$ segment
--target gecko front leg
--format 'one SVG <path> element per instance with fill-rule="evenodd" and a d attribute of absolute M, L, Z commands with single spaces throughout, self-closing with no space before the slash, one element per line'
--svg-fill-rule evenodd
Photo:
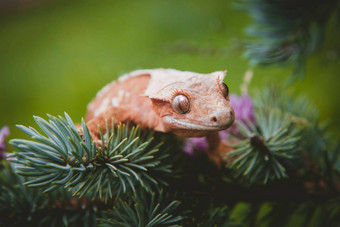
<path fill-rule="evenodd" d="M 212 161 L 219 167 L 221 166 L 221 160 L 222 162 L 221 156 L 223 153 L 228 152 L 232 150 L 232 148 L 227 146 L 221 139 L 219 133 L 220 132 L 214 132 L 205 137 L 208 145 L 208 150 L 207 154 L 208 158 Z"/>

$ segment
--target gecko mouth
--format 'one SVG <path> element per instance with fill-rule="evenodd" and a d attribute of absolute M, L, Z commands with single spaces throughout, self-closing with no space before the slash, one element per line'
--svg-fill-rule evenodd
<path fill-rule="evenodd" d="M 181 126 L 182 129 L 193 130 L 206 131 L 204 130 L 213 131 L 217 131 L 224 130 L 230 127 L 233 121 L 230 124 L 226 125 L 217 126 L 211 125 L 202 125 L 191 123 L 180 121 L 170 116 L 165 116 L 166 121 L 170 123 L 174 123 L 180 126 Z"/>

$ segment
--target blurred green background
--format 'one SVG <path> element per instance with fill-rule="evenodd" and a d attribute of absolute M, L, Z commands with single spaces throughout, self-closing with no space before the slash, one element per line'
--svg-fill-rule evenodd
<path fill-rule="evenodd" d="M 85 114 L 86 106 L 100 88 L 123 73 L 143 68 L 156 68 L 160 67 L 194 71 L 205 73 L 227 69 L 228 73 L 226 81 L 232 92 L 240 94 L 239 88 L 246 70 L 253 69 L 254 75 L 250 90 L 251 95 L 257 89 L 262 89 L 271 82 L 282 84 L 291 72 L 291 67 L 252 68 L 242 56 L 243 52 L 242 43 L 245 38 L 244 29 L 251 24 L 251 19 L 243 12 L 234 9 L 233 1 L 226 0 L 198 1 L 182 1 L 178 0 L 164 1 L 155 0 L 139 1 L 111 1 L 107 0 L 93 1 L 82 1 L 40 1 L 40 4 L 19 4 L 14 7 L 2 7 L 0 18 L 0 126 L 9 125 L 12 131 L 11 138 L 23 136 L 13 125 L 20 124 L 35 126 L 31 115 L 46 116 L 45 114 L 60 115 L 65 111 L 77 122 Z M 330 122 L 334 131 L 339 134 L 340 120 L 340 80 L 338 76 L 340 31 L 336 24 L 336 20 L 333 16 L 328 24 L 325 40 L 320 50 L 308 59 L 306 79 L 296 82 L 291 88 L 307 96 L 318 108 L 322 120 Z"/>

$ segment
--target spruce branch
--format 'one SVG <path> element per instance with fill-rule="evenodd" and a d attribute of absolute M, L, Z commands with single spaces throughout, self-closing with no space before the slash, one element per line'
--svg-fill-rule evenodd
<path fill-rule="evenodd" d="M 284 200 L 277 202 L 268 201 L 244 202 L 238 202 L 230 209 L 229 224 L 222 225 L 222 224 L 214 226 L 338 226 L 340 222 L 340 210 L 338 209 L 339 203 L 339 197 L 334 199 L 314 200 L 309 200 L 304 202 L 292 200 Z"/>
<path fill-rule="evenodd" d="M 179 207 L 181 203 L 177 200 L 173 200 L 172 197 L 165 193 L 164 193 L 162 189 L 159 193 L 155 193 L 150 194 L 140 191 L 133 196 L 132 199 L 126 201 L 120 200 L 116 206 L 112 210 L 106 211 L 103 218 L 99 219 L 100 223 L 100 226 L 109 226 L 136 227 L 171 226 L 180 226 L 179 224 L 184 217 L 177 215 Z"/>
<path fill-rule="evenodd" d="M 313 53 L 322 41 L 326 23 L 337 7 L 338 1 L 336 0 L 325 1 L 315 0 L 310 1 L 302 0 L 291 1 L 283 0 L 272 1 L 268 0 L 241 0 L 239 3 L 240 8 L 246 11 L 254 21 L 253 25 L 246 30 L 247 34 L 254 39 L 248 42 L 246 46 L 245 55 L 253 65 L 288 65 L 292 64 L 294 67 L 292 74 L 293 78 L 305 76 L 305 70 L 306 58 Z"/>
<path fill-rule="evenodd" d="M 286 226 L 292 223 L 297 223 L 293 221 L 300 220 L 300 226 L 338 226 L 340 222 L 340 211 L 338 208 L 340 202 L 339 197 L 331 199 L 328 199 L 320 201 L 311 200 L 304 202 L 289 201 L 264 203 L 262 206 L 266 206 L 266 211 L 258 221 L 258 223 L 265 223 L 269 226 Z"/>
<path fill-rule="evenodd" d="M 275 108 L 291 116 L 292 124 L 303 129 L 300 135 L 301 139 L 299 147 L 304 163 L 300 166 L 299 175 L 303 173 L 310 175 L 314 175 L 313 177 L 315 181 L 320 181 L 324 182 L 335 191 L 339 191 L 338 181 L 340 176 L 339 174 L 340 152 L 340 141 L 335 143 L 332 133 L 328 130 L 328 124 L 324 123 L 320 124 L 317 109 L 306 97 L 289 92 L 289 89 L 271 85 L 260 94 L 256 100 L 256 105 L 258 110 Z"/>
<path fill-rule="evenodd" d="M 305 130 L 303 137 L 305 138 L 301 145 L 302 149 L 302 156 L 304 160 L 304 170 L 299 172 L 306 174 L 307 178 L 307 182 L 304 183 L 308 191 L 312 193 L 335 193 L 340 192 L 340 141 L 336 142 L 331 139 L 332 134 L 327 134 L 325 128 L 318 127 L 318 125 L 314 125 L 308 129 L 310 130 Z"/>
<path fill-rule="evenodd" d="M 239 143 L 235 145 L 235 150 L 226 154 L 226 159 L 231 160 L 227 167 L 235 171 L 235 176 L 250 185 L 256 183 L 261 183 L 265 184 L 269 181 L 276 179 L 280 179 L 288 177 L 287 172 L 287 164 L 292 162 L 297 157 L 298 147 L 300 140 L 299 134 L 302 130 L 292 123 L 292 116 L 288 114 L 283 113 L 277 109 L 269 109 L 257 112 L 256 119 L 257 123 L 255 127 L 254 123 L 248 122 L 248 127 L 244 124 L 237 121 L 237 125 L 244 138 Z"/>
<path fill-rule="evenodd" d="M 261 109 L 276 108 L 285 113 L 290 114 L 296 117 L 296 121 L 302 124 L 309 125 L 313 125 L 318 119 L 318 112 L 316 106 L 312 105 L 310 101 L 307 97 L 295 94 L 290 91 L 289 87 L 284 86 L 284 87 L 272 84 L 270 84 L 266 89 L 260 92 L 255 100 L 255 104 L 257 109 Z"/>
<path fill-rule="evenodd" d="M 112 125 L 104 136 L 101 132 L 102 147 L 97 147 L 91 136 L 87 127 L 82 119 L 83 136 L 79 135 L 76 127 L 70 117 L 65 112 L 65 118 L 61 117 L 48 116 L 49 122 L 39 117 L 34 117 L 35 121 L 46 136 L 44 136 L 32 127 L 17 126 L 24 132 L 31 137 L 32 140 L 14 139 L 9 142 L 19 151 L 11 154 L 11 162 L 15 163 L 16 173 L 27 177 L 25 184 L 31 187 L 39 187 L 44 188 L 44 192 L 49 192 L 61 187 L 64 187 L 72 190 L 74 195 L 81 197 L 88 193 L 91 198 L 98 197 L 105 201 L 111 198 L 118 197 L 127 191 L 135 191 L 137 186 L 141 186 L 148 191 L 158 188 L 161 181 L 156 178 L 170 172 L 171 165 L 160 165 L 162 160 L 164 160 L 168 155 L 164 150 L 160 151 L 159 148 L 162 143 L 152 144 L 153 138 L 151 132 L 142 132 L 139 127 L 133 127 L 130 129 L 127 125 L 121 124 L 116 127 Z"/>
<path fill-rule="evenodd" d="M 226 205 L 222 206 L 212 206 L 212 205 L 199 217 L 195 217 L 194 223 L 190 223 L 190 226 L 207 227 L 214 227 L 221 226 L 225 227 L 232 226 L 237 227 L 235 226 L 240 226 L 242 225 L 237 225 L 231 217 L 231 213 L 232 209 L 230 209 L 230 207 Z"/>
<path fill-rule="evenodd" d="M 79 200 L 72 197 L 71 193 L 63 189 L 43 194 L 41 190 L 36 188 L 30 188 L 24 185 L 26 178 L 15 174 L 11 166 L 4 161 L 0 165 L 0 211 L 1 215 L 0 222 L 0 226 L 22 226 L 26 225 L 33 226 L 96 226 L 96 218 L 101 214 L 101 210 L 108 208 L 105 204 L 85 198 Z"/>

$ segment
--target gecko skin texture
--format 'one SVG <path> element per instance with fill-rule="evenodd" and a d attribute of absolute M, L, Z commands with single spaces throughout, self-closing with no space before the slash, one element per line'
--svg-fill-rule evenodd
<path fill-rule="evenodd" d="M 115 123 L 130 121 L 145 128 L 161 132 L 171 132 L 179 136 L 186 137 L 200 137 L 207 136 L 207 140 L 209 144 L 210 150 L 216 150 L 220 142 L 217 131 L 228 129 L 234 121 L 235 115 L 229 100 L 229 94 L 227 86 L 223 82 L 227 71 L 219 71 L 207 74 L 203 74 L 186 71 L 180 71 L 172 69 L 151 69 L 147 70 L 139 70 L 126 74 L 104 87 L 89 104 L 87 110 L 86 121 L 92 137 L 99 138 L 99 133 L 98 126 L 105 130 L 106 120 L 110 125 L 113 118 Z"/>

